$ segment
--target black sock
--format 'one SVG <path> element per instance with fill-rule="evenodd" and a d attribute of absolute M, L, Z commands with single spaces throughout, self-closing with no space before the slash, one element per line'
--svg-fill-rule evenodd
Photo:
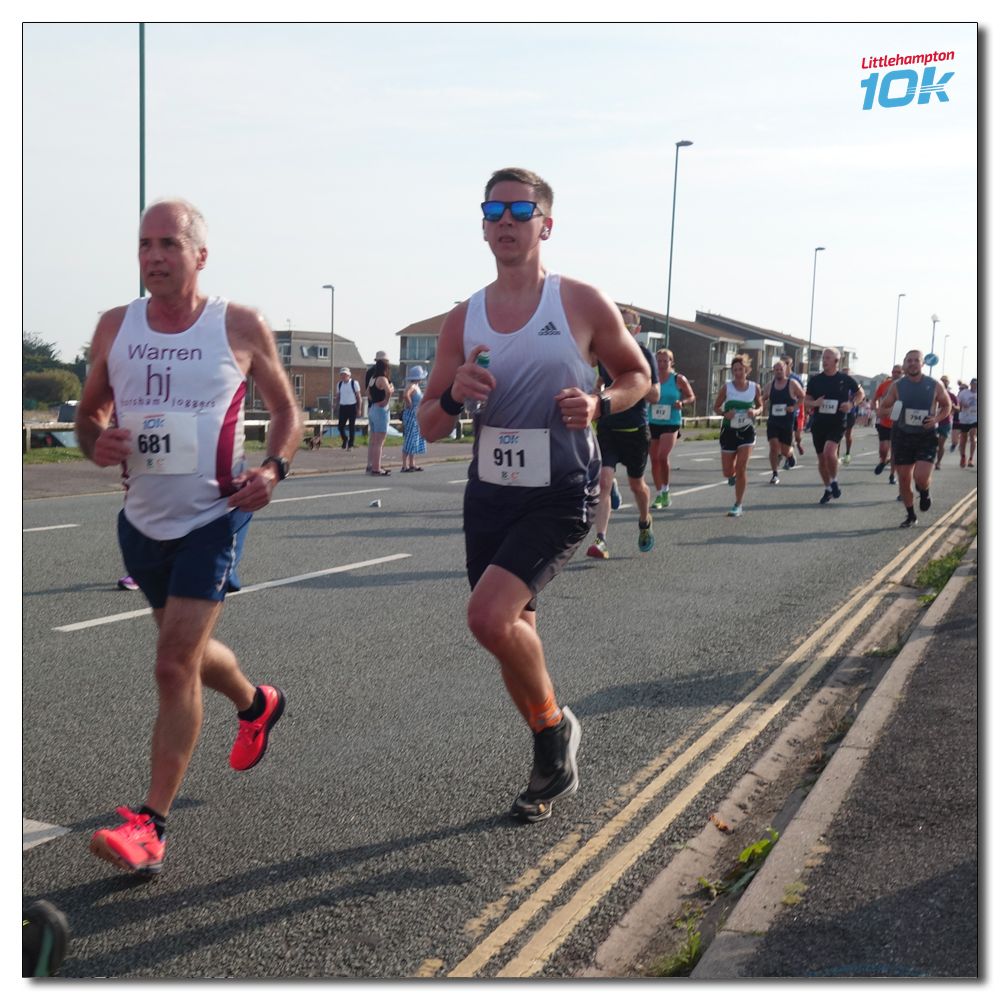
<path fill-rule="evenodd" d="M 165 829 L 166 818 L 153 810 L 149 806 L 144 804 L 137 812 L 140 814 L 145 814 L 149 816 L 154 826 L 158 837 L 162 839 L 164 835 Z"/>
<path fill-rule="evenodd" d="M 916 517 L 913 506 L 909 506 L 906 508 L 908 513 L 908 517 L 915 520 Z"/>
<path fill-rule="evenodd" d="M 651 524 L 649 520 L 644 522 L 640 521 L 639 524 L 640 529 L 645 529 L 650 528 Z"/>
<path fill-rule="evenodd" d="M 922 489 L 918 487 L 918 493 L 919 493 L 921 497 L 926 497 L 929 493 L 929 488 L 927 489 Z"/>
<path fill-rule="evenodd" d="M 260 687 L 256 687 L 254 701 L 248 709 L 237 713 L 240 720 L 245 721 L 254 721 L 262 715 L 266 707 L 266 699 Z"/>

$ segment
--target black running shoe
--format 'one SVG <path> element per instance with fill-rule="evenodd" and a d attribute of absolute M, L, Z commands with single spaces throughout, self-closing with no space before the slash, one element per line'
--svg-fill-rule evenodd
<path fill-rule="evenodd" d="M 888 481 L 890 486 L 891 485 L 896 485 L 896 481 L 894 473 L 890 473 L 890 476 Z"/>
<path fill-rule="evenodd" d="M 528 787 L 517 797 L 510 811 L 511 818 L 520 823 L 538 823 L 552 816 L 552 801 L 573 794 L 578 790 L 579 781 L 576 756 L 581 736 L 581 724 L 567 707 L 562 707 L 563 717 L 559 723 L 534 734 L 534 763 Z"/>
<path fill-rule="evenodd" d="M 916 526 L 918 524 L 918 520 L 915 514 L 908 514 L 906 519 L 900 524 L 900 528 L 908 528 L 912 526 Z"/>
<path fill-rule="evenodd" d="M 38 900 L 23 910 L 22 950 L 22 977 L 50 977 L 55 975 L 64 960 L 70 938 L 70 928 L 63 913 L 46 900 Z"/>
<path fill-rule="evenodd" d="M 784 470 L 789 470 L 794 468 L 796 464 L 796 460 L 794 455 L 789 455 L 786 459 L 784 466 Z"/>
<path fill-rule="evenodd" d="M 824 493 L 820 500 L 820 504 L 826 504 L 830 502 L 833 498 L 833 493 L 830 488 L 826 488 Z"/>
<path fill-rule="evenodd" d="M 841 491 L 838 484 L 835 482 L 831 482 L 830 488 L 832 492 L 833 498 L 839 498 L 841 495 Z"/>
<path fill-rule="evenodd" d="M 929 510 L 931 506 L 931 498 L 928 490 L 919 490 L 920 497 L 919 504 L 919 508 L 921 512 L 925 512 Z"/>
<path fill-rule="evenodd" d="M 886 462 L 880 462 L 875 466 L 874 473 L 876 475 L 881 475 L 885 468 L 888 463 Z"/>

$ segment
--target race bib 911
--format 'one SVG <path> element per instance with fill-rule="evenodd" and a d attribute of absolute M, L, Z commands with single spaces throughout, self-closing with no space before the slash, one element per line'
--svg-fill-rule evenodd
<path fill-rule="evenodd" d="M 478 453 L 478 476 L 480 480 L 500 485 L 530 487 L 549 486 L 551 482 L 550 429 L 508 429 L 481 425 L 479 432 Z"/>
<path fill-rule="evenodd" d="M 196 413 L 131 411 L 119 415 L 119 426 L 131 432 L 131 454 L 126 462 L 129 477 L 146 474 L 165 475 L 195 474 L 198 468 L 198 458 Z"/>

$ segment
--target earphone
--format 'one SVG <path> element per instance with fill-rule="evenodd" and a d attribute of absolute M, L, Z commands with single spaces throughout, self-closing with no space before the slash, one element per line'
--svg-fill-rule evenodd
<path fill-rule="evenodd" d="M 546 236 L 548 235 L 550 231 L 548 227 L 544 227 L 541 231 L 541 236 Z"/>

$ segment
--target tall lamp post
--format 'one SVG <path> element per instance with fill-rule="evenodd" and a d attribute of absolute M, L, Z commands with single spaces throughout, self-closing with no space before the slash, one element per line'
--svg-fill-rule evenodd
<path fill-rule="evenodd" d="M 931 317 L 932 321 L 932 333 L 931 354 L 933 355 L 934 351 L 935 335 L 936 325 L 940 318 L 934 313 Z M 929 366 L 929 372 L 932 376 L 934 364 Z"/>
<path fill-rule="evenodd" d="M 898 338 L 898 331 L 899 317 L 901 298 L 905 296 L 906 293 L 899 293 L 897 300 L 897 312 L 895 333 L 893 355 L 893 366 L 895 366 L 896 362 Z"/>
<path fill-rule="evenodd" d="M 334 417 L 335 368 L 334 363 L 334 299 L 335 295 L 334 286 L 327 284 L 322 287 L 331 291 L 331 334 L 330 357 L 330 419 L 331 425 Z"/>
<path fill-rule="evenodd" d="M 816 274 L 816 264 L 819 251 L 825 250 L 825 247 L 817 247 L 814 251 L 814 266 L 812 284 L 808 345 L 805 363 L 805 370 L 804 374 L 808 376 L 811 363 L 812 335 L 813 323 L 815 286 Z"/>
<path fill-rule="evenodd" d="M 944 343 L 941 362 L 942 372 L 946 374 L 945 366 L 947 346 L 947 341 L 951 335 L 945 335 L 944 339 Z"/>
<path fill-rule="evenodd" d="M 145 207 L 145 42 L 144 23 L 140 22 L 139 27 L 139 185 L 140 217 Z M 145 289 L 140 270 L 139 291 L 139 296 L 144 297 Z"/>
<path fill-rule="evenodd" d="M 664 339 L 664 348 L 668 348 L 670 335 L 669 326 L 669 316 L 671 292 L 673 247 L 674 241 L 674 227 L 676 203 L 677 176 L 680 148 L 693 145 L 693 141 L 682 140 L 675 143 L 675 171 L 673 191 L 673 198 L 671 220 L 670 248 L 669 253 L 667 299 Z"/>

